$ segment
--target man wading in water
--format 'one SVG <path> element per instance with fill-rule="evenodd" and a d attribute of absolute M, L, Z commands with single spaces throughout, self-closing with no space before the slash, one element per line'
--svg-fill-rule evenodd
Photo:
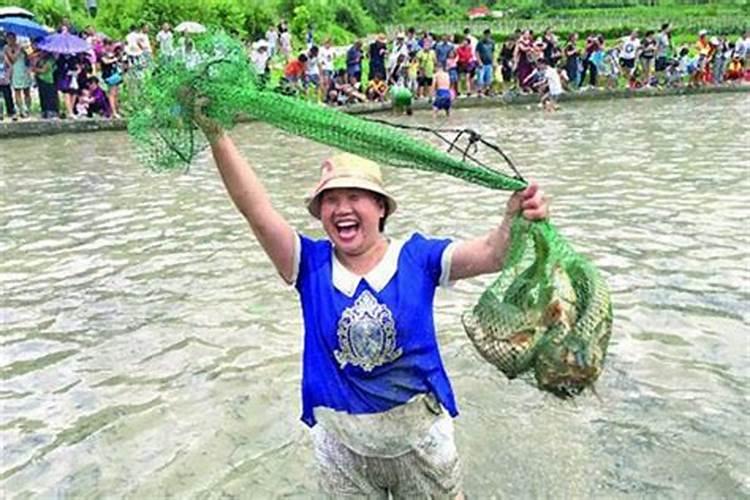
<path fill-rule="evenodd" d="M 438 350 L 433 317 L 433 298 L 437 286 L 501 269 L 508 244 L 511 218 L 520 211 L 529 221 L 548 217 L 548 205 L 542 192 L 535 184 L 509 198 L 502 222 L 482 237 L 462 242 L 428 238 L 417 233 L 402 241 L 384 235 L 385 220 L 396 210 L 396 201 L 385 189 L 378 164 L 351 154 L 339 154 L 323 161 L 320 180 L 306 201 L 309 214 L 320 220 L 329 239 L 313 240 L 296 232 L 274 208 L 260 180 L 232 142 L 217 125 L 199 114 L 199 121 L 211 143 L 212 153 L 228 192 L 283 279 L 299 291 L 304 321 L 304 343 L 302 389 L 303 422 L 310 426 L 322 490 L 331 497 L 462 498 L 461 467 L 454 441 L 452 417 L 458 415 L 455 399 Z"/>

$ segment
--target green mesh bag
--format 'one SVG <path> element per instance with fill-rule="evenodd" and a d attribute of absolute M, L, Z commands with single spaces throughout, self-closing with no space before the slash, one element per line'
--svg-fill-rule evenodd
<path fill-rule="evenodd" d="M 285 95 L 261 83 L 252 70 L 243 46 L 224 33 L 211 33 L 194 39 L 195 52 L 189 60 L 164 60 L 145 75 L 134 102 L 128 128 L 139 157 L 150 168 L 157 171 L 186 169 L 208 142 L 196 123 L 202 123 L 208 130 L 233 127 L 241 116 L 254 118 L 288 132 L 393 166 L 447 174 L 492 189 L 515 191 L 525 188 L 527 184 L 520 176 L 511 176 L 475 160 L 465 149 L 461 159 L 426 142 L 415 139 L 394 127 L 342 113 L 333 109 Z M 462 316 L 465 330 L 478 352 L 511 379 L 524 374 L 540 388 L 560 396 L 572 396 L 594 383 L 601 373 L 612 328 L 612 310 L 606 283 L 592 264 L 575 252 L 548 221 L 530 223 L 518 216 L 513 222 L 510 245 L 503 272 L 481 296 L 477 305 Z M 486 143 L 509 161 L 501 151 L 471 132 L 469 136 L 470 144 Z"/>

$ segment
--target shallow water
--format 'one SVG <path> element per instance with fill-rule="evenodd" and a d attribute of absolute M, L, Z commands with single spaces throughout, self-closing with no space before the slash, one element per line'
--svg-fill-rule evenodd
<path fill-rule="evenodd" d="M 123 133 L 0 141 L 2 325 L 0 360 L 0 489 L 10 498 L 43 497 L 311 497 L 316 493 L 310 440 L 299 416 L 301 320 L 294 290 L 283 285 L 227 198 L 207 156 L 187 175 L 149 174 L 136 163 Z M 461 329 L 459 314 L 475 301 L 492 277 L 467 281 L 439 293 L 435 312 L 442 352 L 458 399 L 457 442 L 465 464 L 467 494 L 475 498 L 725 498 L 750 497 L 748 422 L 750 290 L 750 202 L 750 155 L 746 146 L 750 97 L 710 95 L 570 104 L 552 116 L 531 108 L 457 110 L 447 126 L 472 126 L 505 148 L 526 176 L 539 180 L 554 197 L 554 222 L 578 249 L 591 257 L 606 276 L 613 291 L 615 326 L 606 369 L 594 394 L 585 394 L 573 403 L 557 401 L 520 381 L 509 382 L 477 356 Z M 441 176 L 389 169 L 385 172 L 401 207 L 389 223 L 389 234 L 400 238 L 412 231 L 463 238 L 481 234 L 498 218 L 506 196 Z M 233 134 L 268 186 L 275 204 L 297 229 L 312 235 L 322 234 L 301 203 L 329 149 L 250 123 Z M 429 114 L 417 114 L 410 123 L 433 123 Z"/>

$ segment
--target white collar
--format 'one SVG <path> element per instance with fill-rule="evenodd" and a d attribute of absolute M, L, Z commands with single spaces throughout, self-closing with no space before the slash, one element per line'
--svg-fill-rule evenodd
<path fill-rule="evenodd" d="M 364 279 L 376 292 L 380 292 L 389 282 L 396 273 L 398 266 L 398 260 L 404 240 L 390 240 L 386 252 L 382 258 L 373 269 L 363 276 L 357 275 L 348 269 L 340 262 L 336 256 L 335 251 L 332 251 L 332 280 L 334 287 L 343 293 L 348 297 L 353 297 L 361 279 Z"/>

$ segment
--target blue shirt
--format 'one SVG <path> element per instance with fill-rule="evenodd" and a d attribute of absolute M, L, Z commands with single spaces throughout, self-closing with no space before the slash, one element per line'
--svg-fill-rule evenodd
<path fill-rule="evenodd" d="M 320 406 L 353 414 L 379 413 L 405 403 L 418 394 L 432 393 L 453 417 L 458 414 L 454 396 L 438 350 L 433 317 L 433 303 L 436 286 L 447 281 L 451 251 L 445 251 L 451 241 L 446 239 L 429 239 L 415 233 L 405 242 L 391 242 L 381 262 L 363 278 L 348 271 L 335 257 L 332 244 L 327 240 L 312 240 L 300 234 L 298 265 L 295 285 L 300 295 L 304 325 L 304 342 L 302 388 L 303 413 L 301 419 L 309 426 L 315 426 L 314 408 Z"/>
<path fill-rule="evenodd" d="M 445 66 L 448 56 L 450 52 L 454 48 L 452 44 L 441 40 L 435 45 L 434 50 L 436 54 L 436 58 L 440 66 Z"/>

